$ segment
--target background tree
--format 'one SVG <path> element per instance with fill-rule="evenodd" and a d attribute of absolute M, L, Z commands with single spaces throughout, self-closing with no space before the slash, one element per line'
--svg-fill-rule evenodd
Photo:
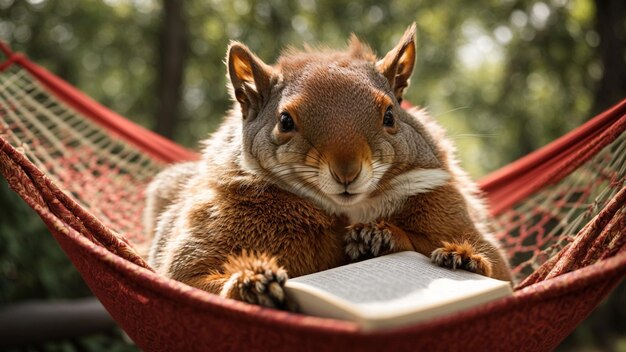
<path fill-rule="evenodd" d="M 463 165 L 477 178 L 549 142 L 626 96 L 625 37 L 626 6 L 622 0 L 528 0 L 434 1 L 394 0 L 390 1 L 284 0 L 255 1 L 237 0 L 30 0 L 24 1 L 0 0 L 0 38 L 112 109 L 191 148 L 215 128 L 231 104 L 226 88 L 225 51 L 230 39 L 244 42 L 266 62 L 274 62 L 283 46 L 321 43 L 341 48 L 352 31 L 368 42 L 377 53 L 384 53 L 391 48 L 408 24 L 415 21 L 418 29 L 418 58 L 407 100 L 426 107 L 445 125 L 458 144 Z M 0 304 L 27 298 L 76 297 L 89 292 L 34 214 L 0 182 Z M 626 290 L 623 284 L 564 344 L 611 349 L 626 345 Z M 96 337 L 85 344 L 94 348 L 112 340 Z M 116 339 L 118 348 L 132 348 Z"/>
<path fill-rule="evenodd" d="M 169 138 L 173 138 L 174 132 L 177 126 L 184 68 L 187 46 L 186 26 L 183 11 L 185 2 L 176 0 L 163 0 L 162 21 L 160 26 L 158 60 L 159 65 L 158 86 L 158 93 L 159 101 L 158 108 L 155 112 L 155 131 Z"/>

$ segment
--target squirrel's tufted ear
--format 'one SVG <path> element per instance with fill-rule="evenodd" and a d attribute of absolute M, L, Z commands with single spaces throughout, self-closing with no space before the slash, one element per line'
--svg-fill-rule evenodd
<path fill-rule="evenodd" d="M 401 102 L 404 89 L 408 86 L 410 77 L 414 68 L 416 51 L 415 37 L 416 29 L 415 23 L 413 23 L 406 30 L 399 43 L 380 60 L 375 64 L 378 71 L 386 77 L 398 101 Z"/>
<path fill-rule="evenodd" d="M 264 102 L 268 100 L 270 95 L 273 69 L 257 57 L 243 44 L 236 42 L 232 42 L 228 48 L 227 61 L 229 75 L 232 86 L 232 92 L 233 96 L 241 105 L 244 119 L 248 116 L 249 111 L 253 110 L 258 111 Z"/>

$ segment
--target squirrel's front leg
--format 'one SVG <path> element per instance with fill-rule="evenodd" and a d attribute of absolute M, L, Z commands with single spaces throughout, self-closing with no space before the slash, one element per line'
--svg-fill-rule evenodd
<path fill-rule="evenodd" d="M 483 254 L 477 251 L 474 246 L 467 241 L 457 243 L 442 241 L 442 247 L 433 250 L 431 254 L 431 260 L 437 265 L 455 270 L 456 269 L 463 269 L 486 276 L 491 277 L 493 271 L 491 261 Z"/>
<path fill-rule="evenodd" d="M 211 274 L 196 278 L 195 282 L 187 282 L 191 285 L 217 294 L 223 297 L 272 308 L 294 310 L 292 304 L 286 300 L 284 289 L 284 285 L 288 277 L 286 270 L 277 264 L 276 258 L 263 254 L 248 253 L 244 251 L 241 255 L 229 257 L 227 262 L 223 266 L 223 272 Z"/>
<path fill-rule="evenodd" d="M 400 251 L 411 251 L 415 250 L 407 235 L 403 230 L 392 224 L 384 220 L 364 224 L 360 223 L 348 226 L 345 238 L 346 244 L 345 250 L 347 255 L 353 260 L 362 260 Z"/>

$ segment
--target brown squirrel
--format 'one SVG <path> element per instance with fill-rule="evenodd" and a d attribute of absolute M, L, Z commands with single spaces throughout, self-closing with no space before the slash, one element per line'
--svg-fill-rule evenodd
<path fill-rule="evenodd" d="M 195 287 L 226 297 L 270 307 L 287 307 L 283 286 L 286 279 L 323 270 L 366 258 L 404 250 L 417 251 L 431 257 L 432 261 L 444 267 L 464 269 L 503 280 L 511 280 L 508 265 L 491 236 L 487 213 L 476 187 L 458 165 L 451 141 L 445 137 L 443 129 L 421 109 L 406 111 L 399 105 L 414 67 L 416 50 L 414 23 L 395 47 L 379 61 L 369 48 L 353 35 L 346 51 L 288 49 L 273 66 L 266 65 L 243 44 L 234 41 L 228 48 L 227 64 L 235 106 L 218 130 L 205 143 L 201 161 L 173 165 L 158 175 L 148 188 L 144 223 L 153 239 L 148 262 L 160 273 Z"/>

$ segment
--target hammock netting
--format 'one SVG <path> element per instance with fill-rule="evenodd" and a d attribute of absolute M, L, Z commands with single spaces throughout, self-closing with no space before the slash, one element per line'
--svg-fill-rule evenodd
<path fill-rule="evenodd" d="M 157 275 L 137 253 L 147 246 L 140 222 L 145 187 L 154 175 L 169 163 L 197 158 L 196 154 L 138 126 L 98 104 L 62 80 L 1 44 L 6 59 L 0 65 L 0 170 L 10 185 L 41 217 L 92 290 L 116 321 L 141 348 L 147 350 L 415 350 L 549 350 L 557 346 L 620 281 L 626 272 L 626 189 L 624 185 L 626 168 L 626 100 L 551 144 L 487 176 L 479 183 L 490 203 L 498 236 L 511 262 L 517 285 L 513 296 L 477 308 L 395 330 L 364 333 L 353 323 L 283 312 L 223 299 Z"/>

